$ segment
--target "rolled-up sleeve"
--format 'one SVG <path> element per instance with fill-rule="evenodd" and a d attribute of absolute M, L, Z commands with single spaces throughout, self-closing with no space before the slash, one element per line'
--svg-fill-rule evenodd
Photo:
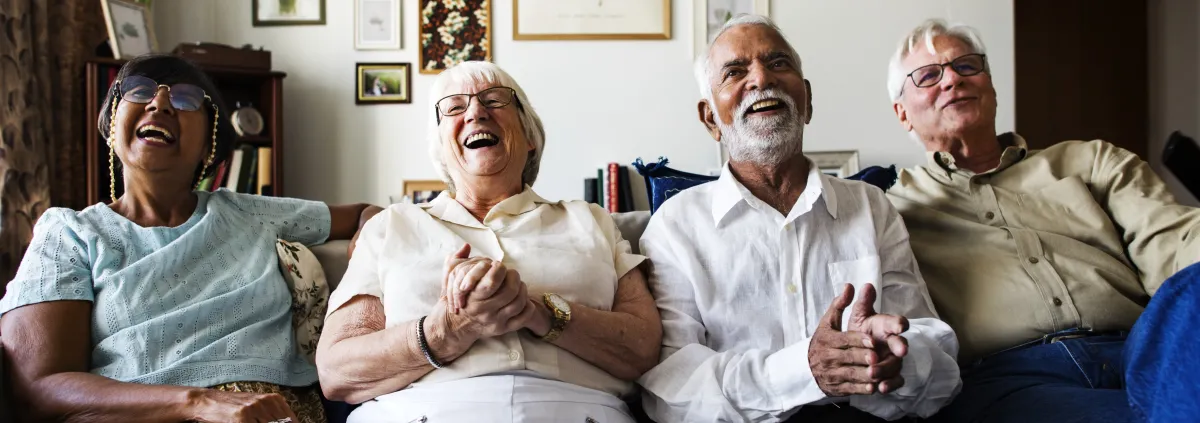
<path fill-rule="evenodd" d="M 641 250 L 650 258 L 651 268 L 649 282 L 663 321 L 663 338 L 662 359 L 659 365 L 644 375 L 638 382 L 645 388 L 644 403 L 647 414 L 658 421 L 670 422 L 689 421 L 777 421 L 797 407 L 825 398 L 812 376 L 808 360 L 808 338 L 775 352 L 762 349 L 717 352 L 706 345 L 705 330 L 696 301 L 694 279 L 680 264 L 683 254 L 679 244 L 669 239 L 670 234 L 662 229 L 660 220 L 652 219 L 641 241 Z"/>
<path fill-rule="evenodd" d="M 906 316 L 911 326 L 902 336 L 908 340 L 909 347 L 901 368 L 901 376 L 905 382 L 903 387 L 893 393 L 851 397 L 851 405 L 884 419 L 893 420 L 907 415 L 929 417 L 946 405 L 957 395 L 961 388 L 959 367 L 957 363 L 958 343 L 952 328 L 938 318 L 909 243 L 909 236 L 902 219 L 881 192 L 872 202 L 875 209 L 882 276 L 881 313 Z"/>
<path fill-rule="evenodd" d="M 382 285 L 379 269 L 379 256 L 383 246 L 388 225 L 387 221 L 392 211 L 385 210 L 370 219 L 360 231 L 354 252 L 349 262 L 348 267 L 338 286 L 330 295 L 326 317 L 358 295 L 369 295 L 383 299 Z"/>

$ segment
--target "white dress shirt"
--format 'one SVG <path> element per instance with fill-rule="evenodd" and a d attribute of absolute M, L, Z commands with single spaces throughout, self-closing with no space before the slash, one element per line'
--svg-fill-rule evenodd
<path fill-rule="evenodd" d="M 827 398 L 814 379 L 808 361 L 809 342 L 827 308 L 848 282 L 856 286 L 856 299 L 865 283 L 874 285 L 878 293 L 875 311 L 908 317 L 911 328 L 903 334 L 910 344 L 900 372 L 906 385 L 891 394 L 849 397 L 849 405 L 888 420 L 908 415 L 928 417 L 956 396 L 961 384 L 955 357 L 958 347 L 952 328 L 938 319 L 908 243 L 908 234 L 900 217 L 880 189 L 862 182 L 844 180 L 821 174 L 810 161 L 809 183 L 786 217 L 756 197 L 725 168 L 719 180 L 683 191 L 657 209 L 641 239 L 641 252 L 649 257 L 653 268 L 649 281 L 663 320 L 662 362 L 638 381 L 646 388 L 645 405 L 648 414 L 660 422 L 725 421 L 776 421 L 786 419 L 804 405 L 846 401 Z M 850 308 L 846 310 L 842 321 L 849 320 Z"/>
<path fill-rule="evenodd" d="M 604 311 L 612 310 L 619 278 L 639 265 L 645 257 L 630 253 L 630 244 L 622 238 L 611 216 L 600 207 L 581 201 L 546 201 L 526 186 L 523 192 L 497 203 L 480 222 L 446 192 L 426 205 L 395 204 L 371 219 L 362 229 L 356 250 L 341 283 L 330 295 L 328 313 L 332 313 L 359 294 L 378 297 L 383 303 L 387 327 L 407 324 L 431 312 L 441 295 L 444 260 L 467 243 L 471 245 L 470 257 L 485 256 L 518 271 L 531 296 L 553 291 L 573 303 Z M 593 390 L 599 401 L 631 392 L 633 384 L 616 378 L 604 370 L 563 349 L 521 330 L 476 341 L 464 355 L 414 382 L 407 390 L 461 379 L 527 370 L 540 377 L 569 383 Z"/>

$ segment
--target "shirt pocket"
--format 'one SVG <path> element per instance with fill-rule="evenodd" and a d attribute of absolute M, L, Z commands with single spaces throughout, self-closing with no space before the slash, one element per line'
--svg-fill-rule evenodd
<path fill-rule="evenodd" d="M 1034 192 L 1024 193 L 1019 196 L 1020 209 L 1015 211 L 1015 216 L 1020 226 L 1040 231 L 1062 235 L 1094 245 L 1102 245 L 1112 241 L 1103 235 L 1116 234 L 1115 229 L 1110 218 L 1093 196 L 1086 183 L 1079 176 L 1068 176 Z"/>
<path fill-rule="evenodd" d="M 872 308 L 878 312 L 882 307 L 881 274 L 881 265 L 879 256 L 873 255 L 863 258 L 829 263 L 828 268 L 829 281 L 832 288 L 832 294 L 829 298 L 829 302 L 841 294 L 845 284 L 851 284 L 854 288 L 854 300 L 843 314 L 841 324 L 843 329 L 847 327 L 853 307 L 858 303 L 863 289 L 867 284 L 875 287 L 876 297 Z M 822 315 L 828 307 L 827 302 L 821 310 Z"/>

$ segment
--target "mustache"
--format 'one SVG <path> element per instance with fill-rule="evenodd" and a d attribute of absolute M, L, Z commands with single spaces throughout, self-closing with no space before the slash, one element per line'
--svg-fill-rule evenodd
<path fill-rule="evenodd" d="M 782 90 L 777 88 L 770 88 L 763 90 L 758 90 L 752 91 L 746 96 L 742 100 L 739 104 L 737 110 L 736 120 L 739 121 L 743 120 L 750 110 L 750 106 L 760 101 L 770 99 L 775 99 L 780 101 L 786 105 L 789 110 L 794 116 L 797 112 L 795 101 L 792 97 Z"/>

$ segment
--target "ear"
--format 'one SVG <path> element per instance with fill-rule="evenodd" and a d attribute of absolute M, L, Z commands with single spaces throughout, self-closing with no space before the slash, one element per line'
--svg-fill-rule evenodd
<path fill-rule="evenodd" d="M 804 81 L 806 97 L 806 104 L 808 113 L 806 114 L 805 123 L 806 125 L 811 123 L 812 116 L 814 111 L 812 101 L 812 92 L 811 85 L 809 80 L 805 79 Z"/>
<path fill-rule="evenodd" d="M 898 118 L 901 125 L 906 132 L 911 132 L 913 128 L 912 122 L 908 119 L 906 110 L 904 106 L 898 102 L 893 103 L 893 108 Z"/>
<path fill-rule="evenodd" d="M 701 99 L 698 104 L 698 113 L 700 121 L 704 124 L 711 137 L 719 143 L 721 140 L 721 132 L 715 120 L 714 112 L 707 100 Z"/>

